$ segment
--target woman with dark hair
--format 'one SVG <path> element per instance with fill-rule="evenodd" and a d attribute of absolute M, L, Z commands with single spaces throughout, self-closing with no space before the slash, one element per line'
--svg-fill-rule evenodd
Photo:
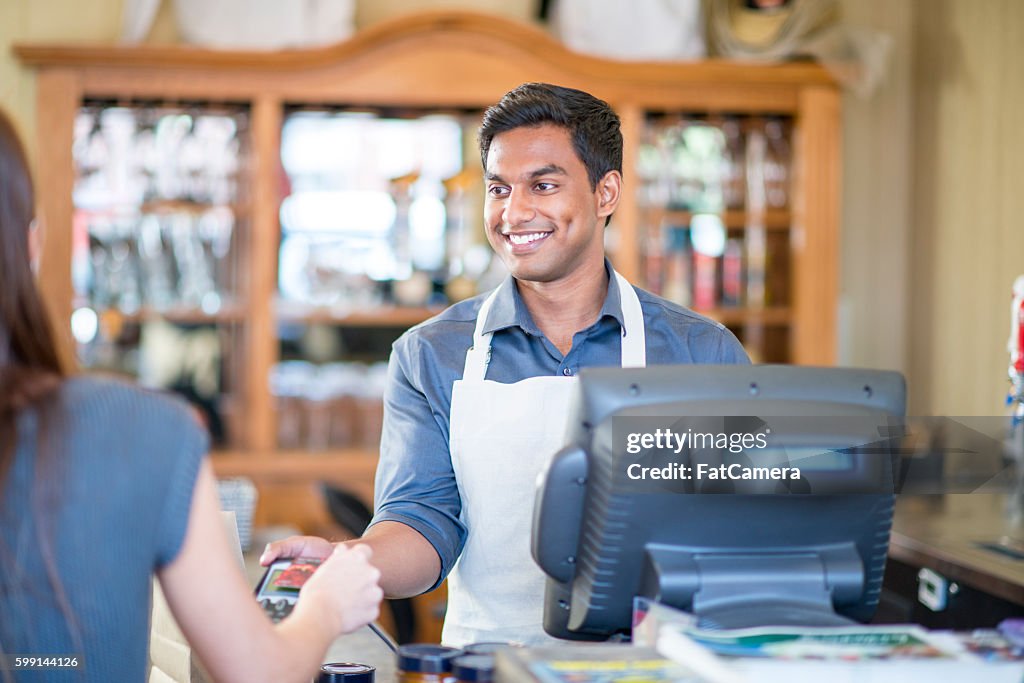
<path fill-rule="evenodd" d="M 261 613 L 230 550 L 219 515 L 214 476 L 205 456 L 209 439 L 187 406 L 175 399 L 112 380 L 70 375 L 62 363 L 30 268 L 35 199 L 26 156 L 9 119 L 0 111 L 0 655 L 77 656 L 81 669 L 59 675 L 60 681 L 142 681 L 146 677 L 151 577 L 156 574 L 178 623 L 209 672 L 219 681 L 310 681 L 331 640 L 376 618 L 381 597 L 377 570 L 369 564 L 369 547 L 340 547 L 310 578 L 292 615 L 275 626 Z"/>

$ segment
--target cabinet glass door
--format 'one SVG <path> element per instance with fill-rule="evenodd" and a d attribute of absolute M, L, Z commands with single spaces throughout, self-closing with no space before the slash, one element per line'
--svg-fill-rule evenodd
<path fill-rule="evenodd" d="M 640 209 L 640 241 L 644 286 L 665 298 L 721 321 L 736 333 L 755 361 L 789 362 L 790 282 L 791 120 L 777 117 L 675 114 L 660 112 L 647 115 L 637 156 L 638 202 Z"/>
<path fill-rule="evenodd" d="M 113 373 L 138 380 L 143 385 L 179 392 L 200 409 L 216 443 L 230 443 L 236 361 L 231 354 L 238 349 L 245 304 L 239 266 L 245 237 L 247 215 L 243 195 L 249 113 L 244 107 L 198 103 L 162 102 L 111 102 L 86 101 L 76 116 L 72 149 L 75 171 L 71 266 L 74 297 L 71 325 L 80 363 L 88 370 Z"/>

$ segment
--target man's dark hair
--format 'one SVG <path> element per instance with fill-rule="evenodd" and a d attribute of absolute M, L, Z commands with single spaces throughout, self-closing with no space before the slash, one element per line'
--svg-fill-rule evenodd
<path fill-rule="evenodd" d="M 623 143 L 618 116 L 607 103 L 584 91 L 542 83 L 526 83 L 507 93 L 500 101 L 485 112 L 479 134 L 479 143 L 482 164 L 486 170 L 488 152 L 492 141 L 496 135 L 522 127 L 534 127 L 546 124 L 554 124 L 569 131 L 576 154 L 586 167 L 592 191 L 607 172 L 614 170 L 622 173 L 622 153 Z"/>

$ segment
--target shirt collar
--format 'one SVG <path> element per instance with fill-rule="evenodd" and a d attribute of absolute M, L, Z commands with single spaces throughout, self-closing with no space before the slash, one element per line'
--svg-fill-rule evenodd
<path fill-rule="evenodd" d="M 533 320 L 521 297 L 513 277 L 509 274 L 499 286 L 497 294 L 489 312 L 483 330 L 485 334 L 494 332 L 514 326 L 518 326 L 531 335 L 539 336 L 543 334 Z M 608 315 L 618 322 L 620 328 L 624 328 L 624 321 L 621 304 L 621 293 L 610 262 L 605 258 L 605 269 L 609 279 L 608 290 L 598 318 L 599 321 Z"/>

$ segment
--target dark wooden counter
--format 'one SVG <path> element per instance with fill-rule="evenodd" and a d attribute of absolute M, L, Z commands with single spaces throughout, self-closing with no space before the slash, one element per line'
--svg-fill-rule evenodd
<path fill-rule="evenodd" d="M 892 617 L 898 620 L 911 620 L 933 628 L 952 628 L 965 629 L 994 625 L 1001 618 L 1024 615 L 1024 560 L 985 548 L 982 544 L 999 544 L 1012 551 L 1024 551 L 1024 513 L 1019 502 L 1014 506 L 1012 496 L 1002 493 L 965 493 L 928 496 L 902 496 L 898 498 L 889 551 L 890 564 L 887 569 L 886 588 L 900 596 L 906 609 L 902 617 Z M 932 612 L 917 600 L 917 572 L 923 568 L 930 569 L 956 585 L 951 595 L 949 609 Z"/>
<path fill-rule="evenodd" d="M 1019 504 L 1014 510 L 1010 497 L 1005 494 L 966 493 L 937 496 L 915 496 L 898 498 L 889 554 L 892 558 L 915 566 L 928 567 L 949 578 L 1024 607 L 1024 559 L 1018 559 L 981 547 L 985 543 L 998 543 L 1024 551 L 1024 521 Z"/>

